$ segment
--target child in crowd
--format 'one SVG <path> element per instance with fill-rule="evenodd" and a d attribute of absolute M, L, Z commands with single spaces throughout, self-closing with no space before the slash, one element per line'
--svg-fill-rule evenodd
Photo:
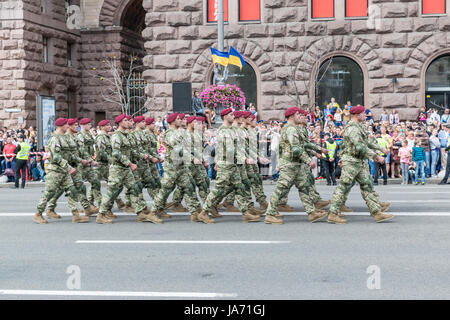
<path fill-rule="evenodd" d="M 401 172 L 402 180 L 402 184 L 408 184 L 408 172 L 409 160 L 411 153 L 411 151 L 406 140 L 402 140 L 402 146 L 399 150 L 398 155 L 400 158 Z"/>
<path fill-rule="evenodd" d="M 411 183 L 414 183 L 415 179 L 415 174 L 416 164 L 412 161 L 412 157 L 410 156 L 408 161 L 409 161 L 408 171 L 410 180 L 411 180 Z"/>
<path fill-rule="evenodd" d="M 424 185 L 425 183 L 425 165 L 426 167 L 425 158 L 425 153 L 424 149 L 421 145 L 421 141 L 417 139 L 415 143 L 415 145 L 412 150 L 412 159 L 416 166 L 415 185 L 419 184 L 418 183 L 418 179 L 419 173 L 421 176 L 421 184 Z"/>

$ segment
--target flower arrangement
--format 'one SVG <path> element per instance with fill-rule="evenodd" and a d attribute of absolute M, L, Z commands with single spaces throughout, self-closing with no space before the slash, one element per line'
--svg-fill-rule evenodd
<path fill-rule="evenodd" d="M 203 104 L 211 108 L 215 108 L 221 105 L 225 107 L 231 107 L 235 109 L 244 109 L 246 100 L 243 92 L 240 88 L 234 85 L 227 84 L 224 86 L 211 85 L 201 92 L 200 97 L 202 100 Z"/>

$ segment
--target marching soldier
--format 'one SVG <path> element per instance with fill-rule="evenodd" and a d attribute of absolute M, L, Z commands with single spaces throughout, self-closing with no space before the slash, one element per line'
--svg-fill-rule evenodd
<path fill-rule="evenodd" d="M 355 182 L 359 183 L 362 195 L 370 211 L 371 216 L 373 216 L 376 222 L 380 222 L 392 219 L 393 215 L 383 213 L 379 198 L 374 189 L 372 179 L 369 172 L 366 171 L 366 167 L 367 159 L 369 158 L 380 163 L 384 163 L 384 158 L 380 156 L 370 148 L 366 130 L 361 127 L 360 123 L 365 120 L 364 106 L 355 106 L 350 109 L 351 121 L 345 126 L 343 134 L 343 142 L 345 149 L 341 160 L 342 169 L 340 183 L 334 192 L 328 216 L 328 222 L 338 224 L 346 224 L 346 218 L 339 215 L 341 206 L 347 198 L 349 193 Z"/>
<path fill-rule="evenodd" d="M 165 132 L 164 141 L 167 150 L 164 165 L 164 171 L 161 183 L 161 188 L 158 193 L 153 202 L 151 212 L 160 216 L 163 212 L 167 199 L 177 185 L 185 195 L 186 204 L 191 216 L 191 221 L 195 221 L 195 217 L 200 210 L 200 205 L 195 192 L 195 187 L 191 180 L 187 167 L 191 160 L 191 150 L 187 148 L 183 130 L 178 130 L 182 125 L 185 114 L 172 113 L 166 118 L 170 128 Z M 194 164 L 198 164 L 196 160 L 194 158 Z"/>
<path fill-rule="evenodd" d="M 94 147 L 95 142 L 89 130 L 92 128 L 92 120 L 88 118 L 84 118 L 80 120 L 81 130 L 77 137 L 82 147 L 81 151 L 83 156 L 81 158 L 88 160 L 88 165 L 82 167 L 82 175 L 83 179 L 88 181 L 91 185 L 89 193 L 88 199 L 93 206 L 95 200 L 100 207 L 102 197 L 101 192 L 101 184 L 99 179 L 97 175 L 97 171 L 94 169 L 97 165 L 97 162 L 93 160 L 95 154 Z"/>
<path fill-rule="evenodd" d="M 152 180 L 153 187 L 147 190 L 151 198 L 154 199 L 161 186 L 159 173 L 157 167 L 157 163 L 162 161 L 159 156 L 157 148 L 157 138 L 154 132 L 154 118 L 146 118 L 145 120 L 146 130 L 143 131 L 144 147 L 146 151 L 150 156 L 149 163 L 149 173 L 148 173 Z"/>
<path fill-rule="evenodd" d="M 315 165 L 311 160 L 306 151 L 305 146 L 299 134 L 297 126 L 300 124 L 302 115 L 301 110 L 297 107 L 291 107 L 284 112 L 288 122 L 283 128 L 281 132 L 279 151 L 280 157 L 279 163 L 280 173 L 276 188 L 271 197 L 269 205 L 266 214 L 265 223 L 270 224 L 282 224 L 283 220 L 282 216 L 278 214 L 277 209 L 280 200 L 288 194 L 294 184 L 298 190 L 300 198 L 305 208 L 308 218 L 311 224 L 327 216 L 325 212 L 315 208 L 313 199 L 310 195 L 312 185 L 308 176 L 302 166 L 302 163 L 307 164 L 312 170 Z"/>
<path fill-rule="evenodd" d="M 83 181 L 82 174 L 82 167 L 85 167 L 89 165 L 89 161 L 82 158 L 82 146 L 76 136 L 78 129 L 78 121 L 75 117 L 67 120 L 68 127 L 64 137 L 67 143 L 61 144 L 61 153 L 65 160 L 68 161 L 69 165 L 77 169 L 75 173 L 71 175 L 72 180 L 77 190 L 78 199 L 84 210 L 87 217 L 98 213 L 98 209 L 89 202 L 86 195 L 86 187 Z M 63 189 L 60 189 L 50 201 L 49 200 L 47 215 L 50 218 L 58 218 L 59 215 L 55 212 L 57 201 L 64 191 Z"/>
<path fill-rule="evenodd" d="M 109 169 L 112 151 L 111 143 L 110 138 L 110 133 L 112 129 L 111 125 L 109 120 L 103 120 L 98 123 L 98 127 L 100 128 L 100 133 L 96 136 L 95 141 L 95 145 L 96 159 L 97 165 L 95 168 L 99 181 L 103 180 L 107 182 L 109 175 Z M 118 197 L 116 200 L 116 203 L 119 210 L 125 207 L 125 203 Z M 116 216 L 112 212 L 108 212 L 107 215 L 110 218 L 115 218 Z"/>
<path fill-rule="evenodd" d="M 96 222 L 103 224 L 111 224 L 112 220 L 108 218 L 106 214 L 112 209 L 114 201 L 119 195 L 124 186 L 129 190 L 130 194 L 131 203 L 137 216 L 137 222 L 143 222 L 162 223 L 162 220 L 155 215 L 149 212 L 145 202 L 140 197 L 140 189 L 134 177 L 133 172 L 137 170 L 137 165 L 131 161 L 132 146 L 130 141 L 127 136 L 126 131 L 132 128 L 133 124 L 130 122 L 125 114 L 121 114 L 115 118 L 115 122 L 118 126 L 118 130 L 111 136 L 111 148 L 112 146 L 111 162 L 109 170 L 108 184 L 107 191 L 102 200 L 100 210 Z"/>
<path fill-rule="evenodd" d="M 60 189 L 64 191 L 67 199 L 69 207 L 73 215 L 72 220 L 73 223 L 89 222 L 89 217 L 84 217 L 80 216 L 77 204 L 78 200 L 77 188 L 74 185 L 71 176 L 75 174 L 77 170 L 76 168 L 71 166 L 63 154 L 63 148 L 67 150 L 68 149 L 67 140 L 65 136 L 65 132 L 68 128 L 67 123 L 67 119 L 59 118 L 55 122 L 56 130 L 49 140 L 47 146 L 48 151 L 50 154 L 50 162 L 46 170 L 48 170 L 45 181 L 45 189 L 37 207 L 37 212 L 34 216 L 33 220 L 39 224 L 46 224 L 48 222 L 42 215 L 47 205 L 48 201 L 55 198 Z M 62 218 L 58 215 L 56 216 L 50 216 L 50 218 Z"/>
<path fill-rule="evenodd" d="M 247 158 L 243 149 L 236 129 L 232 128 L 234 116 L 231 108 L 221 110 L 220 114 L 223 120 L 223 124 L 217 132 L 217 137 L 216 157 L 215 161 L 217 168 L 217 176 L 214 189 L 210 192 L 204 204 L 201 212 L 197 217 L 198 220 L 208 224 L 216 222 L 208 216 L 211 213 L 217 213 L 217 206 L 223 198 L 233 191 L 235 191 L 239 209 L 242 213 L 243 222 L 254 222 L 260 220 L 260 216 L 251 214 L 249 211 L 248 190 L 242 179 L 241 174 L 244 170 L 243 166 L 246 164 L 254 164 L 253 159 Z"/>

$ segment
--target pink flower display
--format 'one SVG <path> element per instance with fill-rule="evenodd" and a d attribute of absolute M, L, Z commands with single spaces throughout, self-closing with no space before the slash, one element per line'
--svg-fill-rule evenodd
<path fill-rule="evenodd" d="M 203 104 L 211 108 L 215 108 L 220 104 L 225 107 L 231 107 L 235 109 L 244 109 L 246 100 L 243 92 L 240 88 L 234 85 L 227 84 L 224 86 L 211 85 L 201 92 L 200 97 L 202 100 Z"/>

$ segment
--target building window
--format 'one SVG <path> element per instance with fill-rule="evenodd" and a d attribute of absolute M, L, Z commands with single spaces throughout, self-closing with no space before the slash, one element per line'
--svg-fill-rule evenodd
<path fill-rule="evenodd" d="M 67 92 L 67 96 L 68 114 L 68 118 L 75 118 L 77 114 L 76 106 L 75 91 L 71 89 L 68 89 Z"/>
<path fill-rule="evenodd" d="M 47 13 L 47 0 L 40 0 L 40 12 L 43 13 Z"/>
<path fill-rule="evenodd" d="M 49 41 L 48 37 L 43 36 L 43 49 L 42 53 L 43 55 L 42 60 L 43 58 L 43 63 L 49 63 L 49 58 L 48 60 L 49 54 L 48 45 Z"/>
<path fill-rule="evenodd" d="M 320 18 L 334 18 L 334 0 L 312 0 L 312 17 L 313 19 Z"/>
<path fill-rule="evenodd" d="M 324 109 L 331 100 L 331 98 L 335 98 L 335 100 L 340 106 L 344 106 L 347 101 L 351 101 L 353 105 L 364 105 L 364 78 L 362 70 L 358 64 L 350 58 L 339 56 L 335 56 L 328 59 L 322 63 L 317 74 L 315 86 L 316 98 L 316 104 Z"/>
<path fill-rule="evenodd" d="M 74 44 L 69 42 L 67 44 L 67 66 L 69 67 L 73 67 L 73 54 Z"/>
<path fill-rule="evenodd" d="M 426 15 L 427 14 L 445 14 L 446 12 L 446 0 L 422 0 L 422 14 Z"/>
<path fill-rule="evenodd" d="M 426 72 L 426 105 L 427 109 L 433 108 L 438 110 L 442 112 L 450 106 L 450 55 L 446 55 L 438 58 L 431 63 Z"/>
<path fill-rule="evenodd" d="M 261 7 L 260 0 L 239 0 L 239 21 L 260 21 L 260 12 Z"/>
<path fill-rule="evenodd" d="M 347 17 L 366 17 L 367 15 L 368 4 L 368 0 L 346 0 L 345 5 L 346 18 Z"/>
<path fill-rule="evenodd" d="M 217 22 L 219 9 L 218 6 L 218 0 L 207 0 L 207 22 Z M 224 21 L 228 23 L 228 0 L 223 0 L 224 12 Z"/>

